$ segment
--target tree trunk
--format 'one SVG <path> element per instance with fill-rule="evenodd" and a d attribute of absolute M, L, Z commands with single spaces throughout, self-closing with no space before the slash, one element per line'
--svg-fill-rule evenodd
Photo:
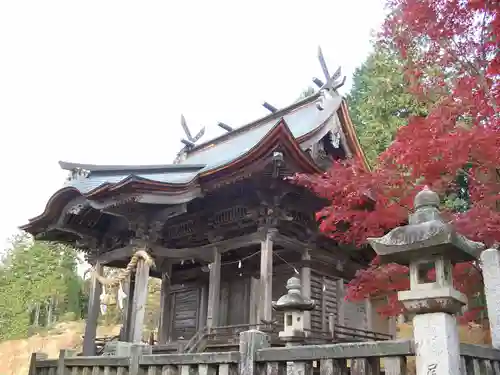
<path fill-rule="evenodd" d="M 35 308 L 35 312 L 34 317 L 33 326 L 37 327 L 39 326 L 40 310 L 40 303 L 36 303 Z"/>
<path fill-rule="evenodd" d="M 47 307 L 47 312 L 46 325 L 47 327 L 51 326 L 52 322 L 52 314 L 53 310 L 52 301 L 52 296 L 49 300 Z"/>

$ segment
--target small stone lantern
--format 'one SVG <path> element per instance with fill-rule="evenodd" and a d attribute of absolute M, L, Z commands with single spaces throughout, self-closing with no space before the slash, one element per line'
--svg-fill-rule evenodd
<path fill-rule="evenodd" d="M 451 315 L 460 311 L 462 305 L 467 302 L 466 297 L 453 287 L 452 266 L 456 263 L 476 260 L 485 245 L 471 241 L 456 232 L 452 225 L 444 222 L 439 211 L 440 198 L 437 194 L 426 187 L 416 195 L 414 202 L 415 212 L 409 216 L 409 225 L 395 228 L 383 237 L 367 239 L 380 258 L 380 263 L 396 263 L 410 266 L 410 290 L 398 292 L 398 297 L 409 313 L 414 314 L 413 325 L 417 356 L 417 375 L 426 374 L 431 367 L 438 374 L 458 374 L 460 360 L 458 330 L 455 317 Z M 427 273 L 431 268 L 435 268 L 436 279 L 433 283 L 426 280 Z"/>
<path fill-rule="evenodd" d="M 308 300 L 304 299 L 301 293 L 301 284 L 299 278 L 295 277 L 291 277 L 287 282 L 286 286 L 288 293 L 284 295 L 276 302 L 273 301 L 272 305 L 275 310 L 284 312 L 284 327 L 283 331 L 279 332 L 279 337 L 284 341 L 290 344 L 303 341 L 305 336 L 304 329 L 304 311 L 308 311 L 314 309 L 316 303 L 312 300 Z"/>

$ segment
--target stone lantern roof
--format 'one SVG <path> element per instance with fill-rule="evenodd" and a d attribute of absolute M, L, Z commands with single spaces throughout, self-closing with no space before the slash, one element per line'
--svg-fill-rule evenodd
<path fill-rule="evenodd" d="M 301 291 L 301 284 L 299 278 L 295 277 L 291 277 L 287 282 L 286 286 L 288 293 L 279 298 L 277 302 L 272 303 L 274 309 L 278 311 L 289 311 L 293 310 L 300 311 L 308 311 L 314 309 L 315 305 L 315 301 L 306 299 L 302 296 Z"/>
<path fill-rule="evenodd" d="M 439 210 L 440 199 L 438 195 L 426 187 L 416 195 L 414 202 L 415 212 L 409 215 L 409 225 L 395 228 L 381 238 L 369 238 L 368 241 L 379 256 L 382 263 L 395 263 L 408 265 L 414 260 L 420 260 L 437 256 L 444 256 L 453 263 L 477 260 L 479 253 L 485 248 L 482 243 L 472 241 L 457 232 L 451 224 L 445 222 L 441 216 Z"/>

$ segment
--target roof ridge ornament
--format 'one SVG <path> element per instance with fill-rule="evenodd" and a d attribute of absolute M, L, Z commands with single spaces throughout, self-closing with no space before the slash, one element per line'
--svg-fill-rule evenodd
<path fill-rule="evenodd" d="M 316 102 L 316 106 L 318 110 L 322 111 L 325 107 L 325 101 L 332 98 L 334 92 L 337 94 L 337 89 L 343 86 L 346 80 L 346 75 L 341 78 L 342 74 L 341 67 L 338 67 L 336 71 L 331 76 L 330 74 L 323 55 L 322 50 L 320 46 L 318 46 L 318 59 L 320 63 L 324 76 L 325 74 L 326 83 L 315 77 L 311 80 L 319 87 L 321 95 Z"/>
<path fill-rule="evenodd" d="M 194 147 L 195 143 L 205 134 L 205 127 L 202 127 L 200 131 L 194 136 L 192 136 L 190 131 L 187 125 L 187 123 L 183 114 L 181 114 L 181 125 L 186 135 L 187 140 L 183 138 L 181 142 L 185 144 L 185 146 L 189 148 Z"/>
<path fill-rule="evenodd" d="M 198 140 L 204 136 L 206 127 L 205 129 L 204 125 L 197 134 L 193 137 L 190 131 L 185 118 L 183 114 L 181 114 L 181 125 L 185 133 L 187 139 L 181 137 L 181 141 L 185 146 L 177 153 L 176 157 L 173 162 L 173 164 L 178 164 L 185 160 L 186 158 L 187 151 L 193 148 Z"/>
<path fill-rule="evenodd" d="M 77 179 L 83 179 L 88 178 L 91 172 L 92 171 L 83 168 L 77 167 L 75 167 L 70 170 L 66 179 L 66 183 Z"/>

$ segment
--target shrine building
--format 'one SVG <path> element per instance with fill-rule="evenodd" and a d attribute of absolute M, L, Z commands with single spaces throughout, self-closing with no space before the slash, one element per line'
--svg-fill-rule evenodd
<path fill-rule="evenodd" d="M 85 252 L 87 261 L 101 274 L 104 266 L 125 268 L 137 250 L 145 250 L 154 259 L 154 267 L 141 258 L 126 283 L 127 306 L 124 310 L 120 341 L 136 342 L 144 340 L 143 329 L 148 277 L 161 279 L 161 317 L 155 342 L 156 352 L 221 350 L 238 342 L 237 332 L 253 328 L 278 332 L 282 323 L 282 316 L 271 307 L 285 292 L 286 280 L 295 274 L 300 277 L 303 296 L 316 301 L 316 308 L 305 315 L 304 325 L 312 342 L 345 341 L 390 339 L 392 333 L 391 322 L 379 318 L 375 311 L 375 300 L 357 304 L 344 301 L 345 284 L 354 277 L 356 271 L 367 266 L 375 254 L 370 247 L 358 249 L 341 245 L 319 233 L 315 213 L 326 203 L 305 188 L 291 184 L 286 178 L 298 172 L 312 174 L 324 172 L 334 160 L 358 158 L 368 167 L 350 119 L 346 102 L 331 82 L 329 86 L 285 108 L 277 109 L 266 103 L 269 115 L 240 127 L 219 124 L 226 132 L 217 138 L 205 141 L 192 137 L 187 128 L 183 147 L 172 164 L 139 166 L 93 165 L 60 162 L 61 168 L 70 172 L 65 185 L 51 196 L 44 211 L 21 228 L 39 240 L 62 242 Z M 84 355 L 95 355 L 96 330 L 102 286 L 97 277 L 93 277 L 84 345 Z"/>

